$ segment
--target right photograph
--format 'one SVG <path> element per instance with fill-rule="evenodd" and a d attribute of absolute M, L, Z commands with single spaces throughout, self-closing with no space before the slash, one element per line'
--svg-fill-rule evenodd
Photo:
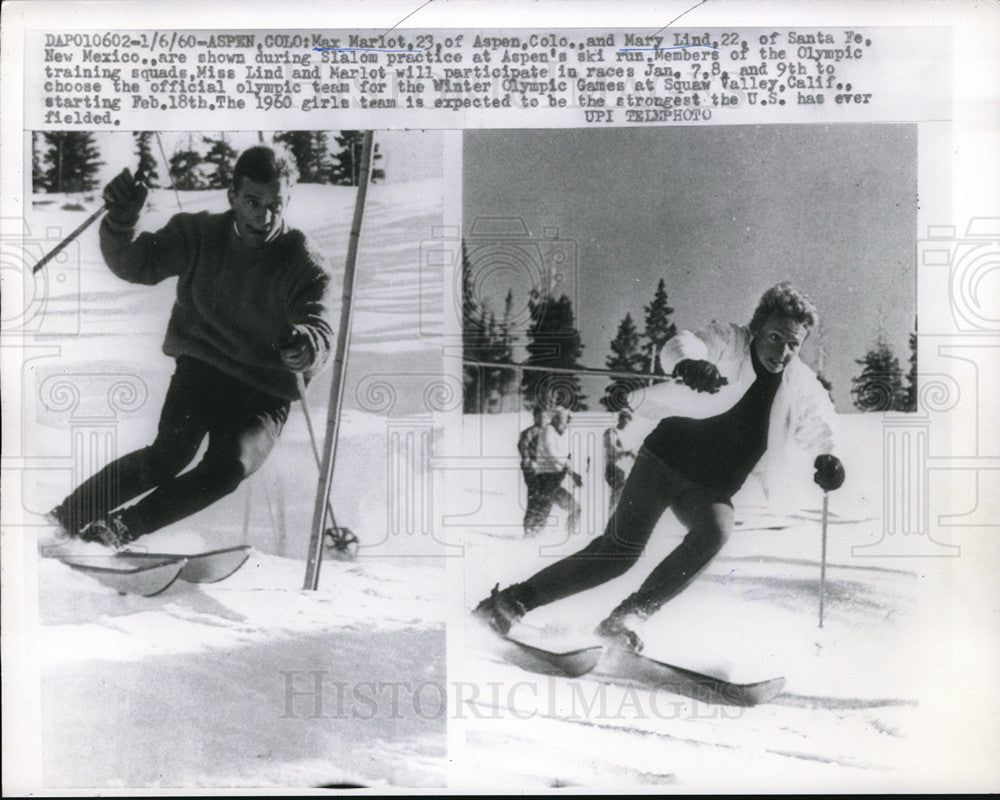
<path fill-rule="evenodd" d="M 901 511 L 890 509 L 902 458 L 891 448 L 917 406 L 917 308 L 914 244 L 918 234 L 918 126 L 913 124 L 835 124 L 622 129 L 478 130 L 463 134 L 462 277 L 464 409 L 462 484 L 450 493 L 449 510 L 463 530 L 465 620 L 458 676 L 468 695 L 459 708 L 469 775 L 494 776 L 518 787 L 668 785 L 691 789 L 756 787 L 889 785 L 908 762 L 908 739 L 918 734 L 919 574 L 913 563 L 884 544 Z M 924 536 L 921 546 L 945 548 Z"/>

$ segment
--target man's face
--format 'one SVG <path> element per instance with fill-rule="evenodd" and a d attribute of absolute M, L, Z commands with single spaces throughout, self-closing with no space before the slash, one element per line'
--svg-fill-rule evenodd
<path fill-rule="evenodd" d="M 553 414 L 552 421 L 552 425 L 560 435 L 566 430 L 569 420 L 569 415 L 562 413 Z"/>
<path fill-rule="evenodd" d="M 630 414 L 621 413 L 623 414 L 619 414 L 617 427 L 622 430 L 628 425 L 632 418 Z"/>
<path fill-rule="evenodd" d="M 234 213 L 237 230 L 242 240 L 252 246 L 261 246 L 273 232 L 281 227 L 283 214 L 290 197 L 290 188 L 286 179 L 282 178 L 260 183 L 245 177 L 240 180 L 239 189 L 230 189 L 228 195 L 229 201 Z"/>
<path fill-rule="evenodd" d="M 809 329 L 804 325 L 773 312 L 756 333 L 753 340 L 754 351 L 765 369 L 772 373 L 781 373 L 790 361 L 798 352 L 808 335 Z"/>

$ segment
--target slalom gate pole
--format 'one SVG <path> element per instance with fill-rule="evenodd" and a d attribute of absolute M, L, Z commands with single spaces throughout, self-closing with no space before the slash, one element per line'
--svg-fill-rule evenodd
<path fill-rule="evenodd" d="M 99 218 L 106 211 L 106 206 L 102 203 L 101 207 L 94 212 L 72 232 L 34 265 L 33 270 L 33 274 L 37 273 L 48 263 L 60 253 Z"/>
<path fill-rule="evenodd" d="M 164 166 L 168 176 L 170 175 L 170 165 L 165 153 L 159 131 L 153 131 L 160 151 Z M 174 180 L 171 175 L 171 186 L 173 190 L 179 210 L 183 212 L 183 209 L 179 193 Z"/>
<path fill-rule="evenodd" d="M 359 241 L 369 178 L 373 146 L 373 130 L 364 132 L 359 177 L 354 213 L 349 239 L 343 283 L 340 324 L 336 346 L 323 456 L 321 465 L 314 510 L 305 577 L 303 588 L 309 590 L 317 590 L 322 559 L 325 512 L 331 489 L 338 437 L 344 389 L 344 380 L 351 328 L 353 292 Z"/>
<path fill-rule="evenodd" d="M 825 586 L 826 559 L 827 539 L 828 511 L 828 492 L 824 490 L 823 494 L 822 513 L 821 556 L 820 590 L 819 597 L 819 628 L 823 628 L 824 614 Z"/>
<path fill-rule="evenodd" d="M 299 396 L 306 422 L 312 449 L 318 469 L 322 470 L 322 457 L 319 449 L 311 414 L 308 407 L 306 399 L 306 387 L 303 374 L 296 372 L 295 374 Z M 331 525 L 336 529 L 337 525 L 332 505 L 327 497 L 326 510 L 330 519 Z"/>

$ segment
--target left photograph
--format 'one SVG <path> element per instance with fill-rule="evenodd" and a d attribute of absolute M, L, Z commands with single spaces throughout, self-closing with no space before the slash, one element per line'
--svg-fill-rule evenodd
<path fill-rule="evenodd" d="M 429 254 L 443 221 L 442 136 L 436 131 L 31 132 L 24 141 L 32 166 L 17 254 L 24 297 L 15 320 L 5 311 L 5 334 L 15 329 L 23 343 L 19 385 L 5 392 L 5 415 L 18 415 L 20 436 L 4 450 L 9 469 L 16 463 L 21 496 L 4 498 L 25 536 L 26 565 L 37 571 L 38 630 L 32 644 L 40 673 L 41 764 L 46 788 L 446 786 L 446 739 L 444 544 L 433 528 L 430 458 L 441 445 L 444 418 L 461 408 L 461 384 L 441 371 L 444 266 Z"/>

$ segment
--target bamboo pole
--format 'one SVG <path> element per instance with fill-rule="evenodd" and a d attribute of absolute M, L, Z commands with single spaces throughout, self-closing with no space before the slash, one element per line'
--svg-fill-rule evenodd
<path fill-rule="evenodd" d="M 316 496 L 305 578 L 303 589 L 317 590 L 322 556 L 326 505 L 331 491 L 344 390 L 344 380 L 351 328 L 353 294 L 358 246 L 363 219 L 373 145 L 373 131 L 365 131 L 363 139 L 361 166 L 352 225 L 350 233 L 343 285 L 341 315 L 334 362 L 323 456 Z"/>

